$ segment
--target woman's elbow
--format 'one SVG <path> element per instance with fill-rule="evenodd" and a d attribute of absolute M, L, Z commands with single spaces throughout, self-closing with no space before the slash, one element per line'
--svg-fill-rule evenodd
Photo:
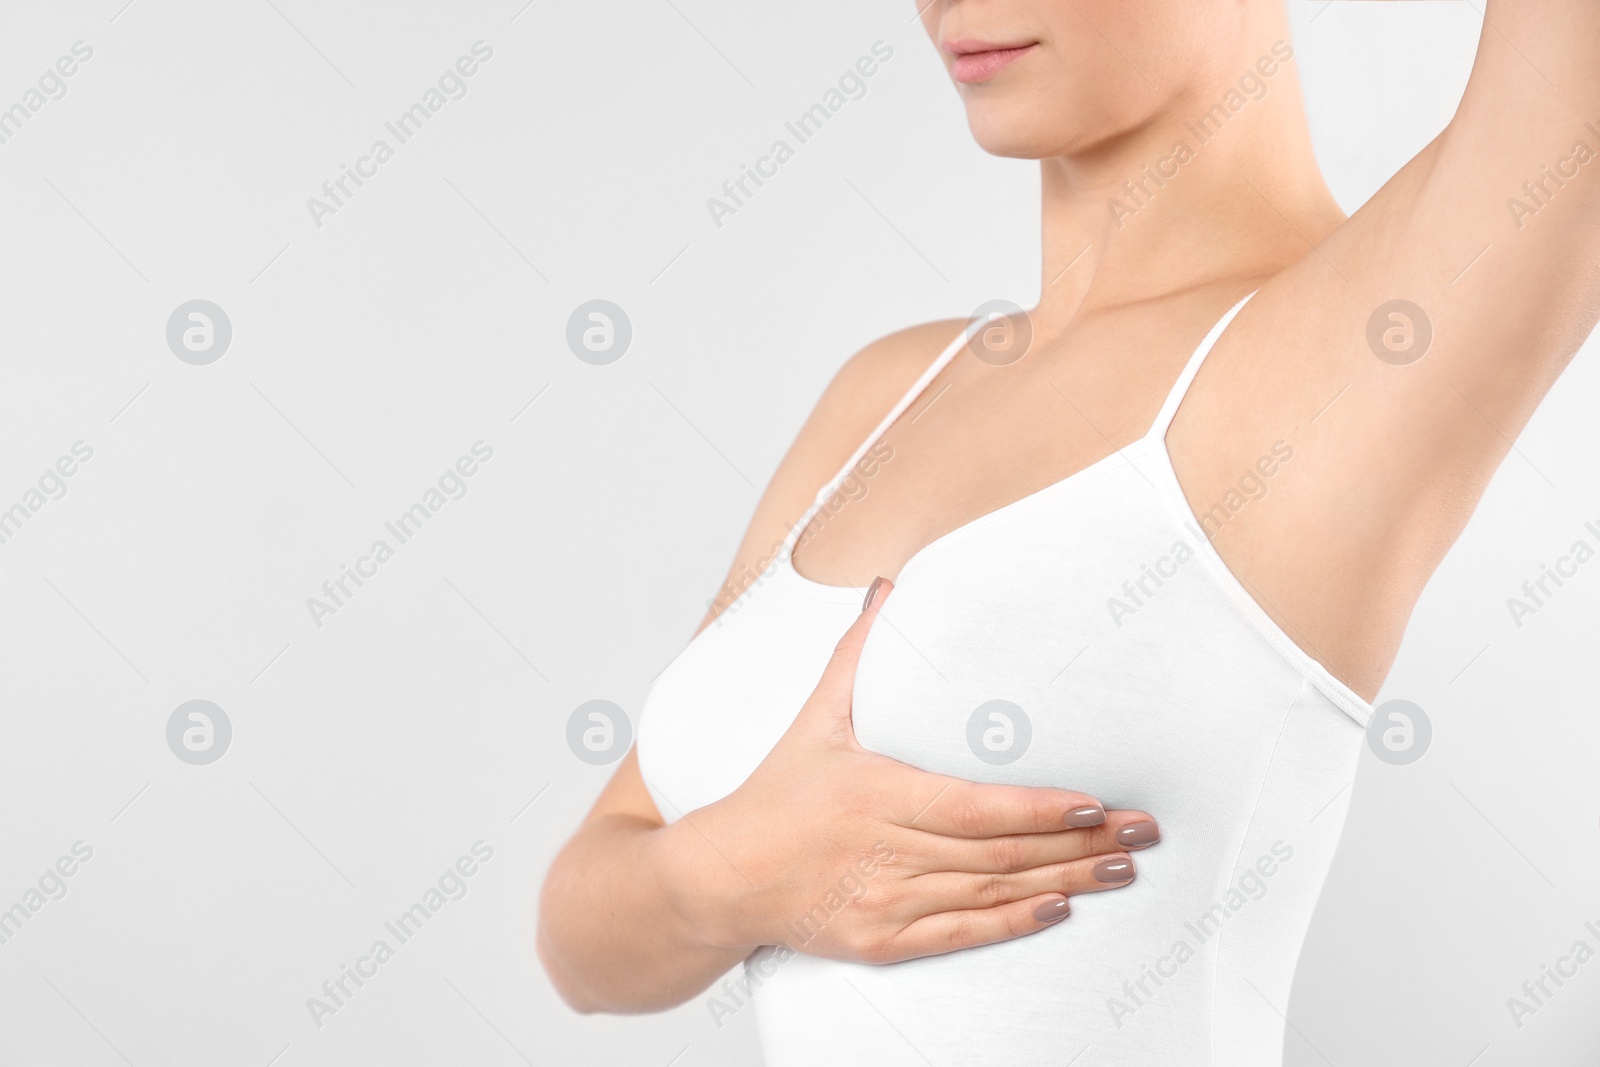
<path fill-rule="evenodd" d="M 585 1015 L 595 1014 L 606 1010 L 606 1006 L 561 966 L 559 953 L 546 937 L 547 919 L 541 915 L 535 941 L 536 954 L 557 995 L 574 1012 Z"/>

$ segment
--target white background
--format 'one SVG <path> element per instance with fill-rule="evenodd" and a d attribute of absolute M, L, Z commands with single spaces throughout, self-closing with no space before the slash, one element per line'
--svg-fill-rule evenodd
<path fill-rule="evenodd" d="M 577 1017 L 560 1003 L 532 955 L 532 919 L 542 874 L 610 771 L 575 759 L 564 735 L 577 704 L 604 697 L 635 713 L 649 682 L 683 645 L 715 591 L 762 485 L 833 370 L 872 337 L 1002 296 L 1028 306 L 1037 291 L 1037 167 L 983 156 L 907 2 L 746 5 L 717 0 L 497 3 L 97 0 L 0 7 L 0 108 L 11 106 L 79 39 L 94 55 L 1 149 L 0 509 L 11 506 L 79 439 L 94 455 L 0 550 L 0 906 L 11 907 L 80 839 L 94 855 L 0 950 L 0 1064 L 745 1064 L 759 1062 L 748 1010 L 717 1029 L 703 1001 L 651 1018 Z M 1593 344 L 1552 392 L 1423 598 L 1383 697 L 1418 701 L 1435 724 L 1431 751 L 1406 768 L 1365 757 L 1343 845 L 1307 942 L 1289 1014 L 1288 1064 L 1593 1063 L 1600 963 L 1589 963 L 1519 1029 L 1505 1002 L 1600 921 L 1594 664 L 1600 561 L 1517 629 L 1505 602 L 1600 519 Z M 1470 3 L 1291 3 L 1316 146 L 1341 204 L 1352 211 L 1448 120 L 1466 78 L 1482 19 Z M 853 100 L 732 218 L 715 227 L 705 202 L 880 39 L 895 53 Z M 315 625 L 305 603 L 481 439 L 494 456 L 338 613 Z M 320 1028 L 305 1003 L 480 839 L 494 857 Z M 338 213 L 314 225 L 305 200 L 352 163 L 478 39 L 494 56 Z M 566 350 L 567 315 L 596 296 L 626 308 L 635 339 L 621 362 L 590 367 Z M 168 716 L 196 697 L 225 708 L 235 736 L 219 763 L 188 766 L 166 746 Z M 234 340 L 211 366 L 181 363 L 166 346 L 167 316 L 195 297 L 226 309 Z"/>

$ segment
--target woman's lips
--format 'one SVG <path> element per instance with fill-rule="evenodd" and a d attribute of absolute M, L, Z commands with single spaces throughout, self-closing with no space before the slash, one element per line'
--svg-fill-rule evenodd
<path fill-rule="evenodd" d="M 1022 46 L 991 48 L 959 46 L 950 50 L 957 52 L 951 69 L 955 81 L 966 84 L 980 83 L 989 79 L 1032 49 L 1034 45 L 1030 43 Z"/>

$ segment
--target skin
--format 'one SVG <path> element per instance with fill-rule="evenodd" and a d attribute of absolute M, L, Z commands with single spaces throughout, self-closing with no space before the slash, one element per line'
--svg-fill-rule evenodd
<path fill-rule="evenodd" d="M 1000 367 L 962 352 L 886 435 L 896 461 L 803 542 L 794 566 L 813 581 L 853 587 L 893 575 L 928 542 L 1070 474 L 1144 435 L 1190 352 L 1225 309 L 1257 290 L 1205 362 L 1166 436 L 1190 507 L 1205 514 L 1281 439 L 1295 450 L 1269 489 L 1213 531 L 1214 547 L 1284 633 L 1369 701 L 1387 674 L 1414 603 L 1531 414 L 1600 317 L 1600 164 L 1556 184 L 1543 176 L 1600 122 L 1600 10 L 1593 0 L 1490 0 L 1474 72 L 1453 121 L 1351 218 L 1345 219 L 1316 168 L 1292 60 L 1265 76 L 1258 62 L 1289 36 L 1282 0 L 933 0 L 920 15 L 931 39 L 1034 47 L 987 82 L 957 87 L 975 139 L 992 154 L 1041 160 L 1043 245 L 1040 304 L 1028 313 L 1034 340 L 1024 359 Z M 1044 926 L 1032 909 L 1096 887 L 1085 868 L 1118 852 L 1112 831 L 1150 815 L 1111 811 L 1103 828 L 1060 829 L 1063 813 L 1091 799 L 1060 791 L 1011 789 L 941 779 L 861 750 L 849 730 L 849 685 L 865 629 L 891 599 L 882 597 L 850 630 L 795 724 L 747 782 L 727 798 L 664 827 L 630 753 L 550 872 L 541 902 L 540 953 L 561 995 L 577 1010 L 653 1011 L 691 998 L 759 945 L 784 943 L 783 928 L 883 840 L 895 850 L 868 894 L 805 951 L 882 963 L 1027 934 Z M 854 355 L 826 391 L 765 491 L 728 578 L 752 569 L 962 324 L 953 320 L 901 330 Z M 1134 202 L 1122 187 L 1195 135 L 1184 130 L 1254 71 L 1264 86 L 1158 188 Z M 1433 327 L 1432 347 L 1408 366 L 1377 359 L 1366 337 L 1375 308 L 1399 297 L 1419 304 Z M 1508 197 L 1539 209 L 1515 218 Z M 1523 187 L 1543 180 L 1538 202 Z"/>

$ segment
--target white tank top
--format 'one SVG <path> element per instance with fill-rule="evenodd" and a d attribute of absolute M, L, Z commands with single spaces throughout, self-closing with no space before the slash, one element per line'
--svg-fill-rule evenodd
<path fill-rule="evenodd" d="M 931 771 L 981 781 L 1078 789 L 1114 808 L 1143 808 L 1160 822 L 1162 841 L 1137 855 L 1138 878 L 1128 887 L 1074 897 L 1067 920 L 1013 941 L 890 965 L 848 964 L 767 947 L 704 998 L 718 1025 L 734 1011 L 754 1010 L 768 1067 L 838 1064 L 1250 1067 L 1281 1064 L 1286 1011 L 1299 950 L 1340 834 L 1370 706 L 1278 629 L 1214 551 L 1205 533 L 1249 502 L 1293 450 L 1263 458 L 1259 478 L 1211 510 L 1203 528 L 1182 493 L 1164 441 L 1167 428 L 1200 365 L 1242 300 L 1201 341 L 1144 438 L 1080 471 L 938 538 L 907 562 L 862 651 L 854 692 L 854 729 L 864 747 Z M 794 570 L 789 556 L 798 535 L 879 437 L 967 342 L 970 326 L 938 357 L 817 497 L 770 567 L 655 680 L 641 714 L 637 758 L 649 792 L 668 821 L 730 794 L 782 735 L 816 683 L 834 645 L 861 609 L 862 590 L 814 583 Z"/>

